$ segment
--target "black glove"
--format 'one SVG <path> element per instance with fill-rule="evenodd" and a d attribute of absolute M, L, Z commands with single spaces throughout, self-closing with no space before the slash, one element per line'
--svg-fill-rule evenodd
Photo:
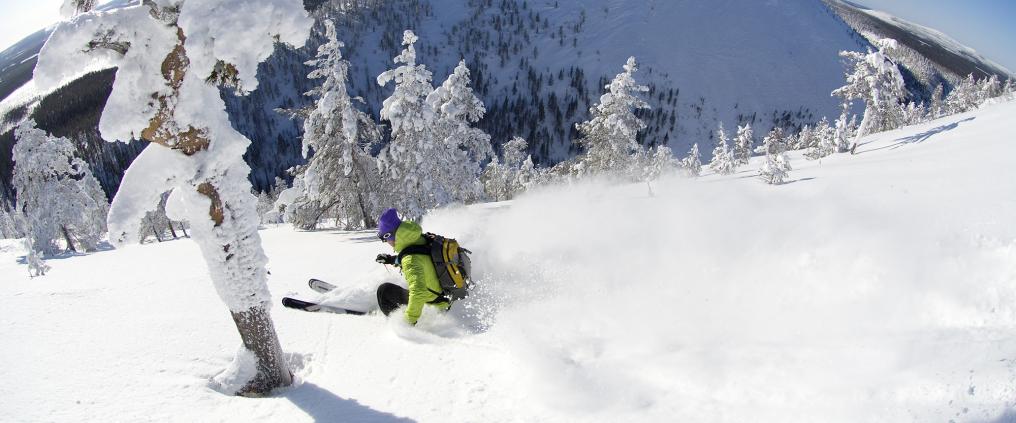
<path fill-rule="evenodd" d="M 378 254 L 375 261 L 381 264 L 394 265 L 396 262 L 396 256 L 388 254 Z"/>

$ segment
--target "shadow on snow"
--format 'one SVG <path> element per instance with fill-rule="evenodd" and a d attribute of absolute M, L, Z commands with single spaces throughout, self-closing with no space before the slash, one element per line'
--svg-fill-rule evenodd
<path fill-rule="evenodd" d="M 310 416 L 317 422 L 353 421 L 358 422 L 401 422 L 405 423 L 416 422 L 411 419 L 376 410 L 361 404 L 355 400 L 342 398 L 327 390 L 312 383 L 305 383 L 300 386 L 285 392 L 282 396 L 290 401 Z"/>
<path fill-rule="evenodd" d="M 975 120 L 974 116 L 948 124 L 942 125 L 924 132 L 906 137 L 895 139 L 895 143 L 885 146 L 869 150 L 861 151 L 857 153 L 858 155 L 885 149 L 895 149 L 907 144 L 917 144 L 928 140 L 933 136 L 958 128 L 959 124 Z M 870 141 L 858 146 L 862 146 L 870 143 L 874 141 Z"/>

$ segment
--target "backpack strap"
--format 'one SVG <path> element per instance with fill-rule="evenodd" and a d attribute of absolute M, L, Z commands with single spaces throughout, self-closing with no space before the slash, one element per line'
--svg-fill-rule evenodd
<path fill-rule="evenodd" d="M 421 245 L 411 245 L 404 248 L 398 255 L 398 262 L 400 263 L 405 256 L 410 255 L 424 255 L 430 258 L 431 250 L 430 246 L 427 244 L 423 244 Z"/>

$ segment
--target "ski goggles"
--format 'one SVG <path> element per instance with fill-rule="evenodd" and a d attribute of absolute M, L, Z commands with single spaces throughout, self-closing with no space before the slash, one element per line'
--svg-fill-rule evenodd
<path fill-rule="evenodd" d="M 388 240 L 393 238 L 395 233 L 391 232 L 386 232 L 388 233 L 380 233 L 378 234 L 378 238 L 383 241 L 388 241 Z"/>

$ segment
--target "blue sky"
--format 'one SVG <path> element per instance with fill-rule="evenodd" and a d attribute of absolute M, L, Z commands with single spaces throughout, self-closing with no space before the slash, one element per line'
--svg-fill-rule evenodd
<path fill-rule="evenodd" d="M 909 21 L 938 30 L 963 44 L 976 50 L 984 56 L 1006 67 L 1012 72 L 1016 72 L 1016 0 L 852 0 L 856 3 L 864 5 L 873 9 L 882 10 Z"/>
<path fill-rule="evenodd" d="M 936 29 L 979 52 L 990 59 L 1016 73 L 1016 0 L 853 0 L 857 3 L 876 9 L 883 10 L 909 21 Z M 60 18 L 58 12 L 62 0 L 0 0 L 0 52 L 35 31 L 56 22 Z M 99 0 L 100 5 L 108 0 Z"/>

